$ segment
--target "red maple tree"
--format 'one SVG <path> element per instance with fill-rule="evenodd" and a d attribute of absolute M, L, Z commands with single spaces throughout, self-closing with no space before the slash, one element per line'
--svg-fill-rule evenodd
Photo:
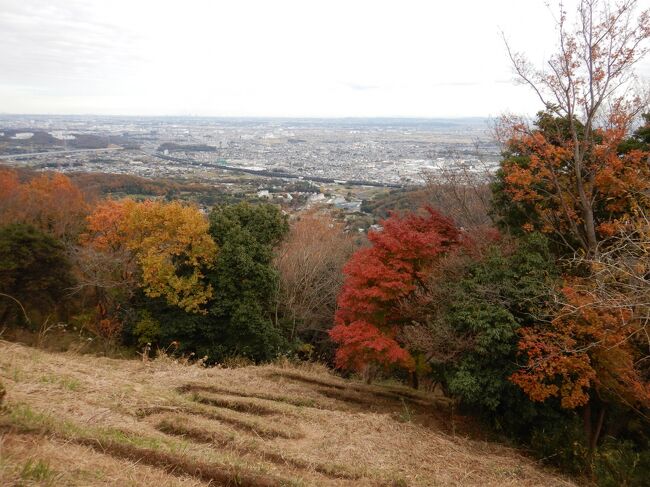
<path fill-rule="evenodd" d="M 413 370 L 414 362 L 409 352 L 395 340 L 400 327 L 409 322 L 400 309 L 400 302 L 425 283 L 439 257 L 459 246 L 461 242 L 461 234 L 450 219 L 446 218 L 428 206 L 420 213 L 412 213 L 401 217 L 395 214 L 381 222 L 382 230 L 369 233 L 368 237 L 372 245 L 356 252 L 344 268 L 346 279 L 338 300 L 338 309 L 335 316 L 335 325 L 330 332 L 330 336 L 338 345 L 335 360 L 337 367 L 360 371 L 370 365 L 396 365 Z"/>

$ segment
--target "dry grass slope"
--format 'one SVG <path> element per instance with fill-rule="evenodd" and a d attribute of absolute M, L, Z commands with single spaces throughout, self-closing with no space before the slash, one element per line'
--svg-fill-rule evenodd
<path fill-rule="evenodd" d="M 442 399 L 396 386 L 370 386 L 337 378 L 321 367 L 280 365 L 226 369 L 182 365 L 166 358 L 147 363 L 67 354 L 55 354 L 0 341 L 0 380 L 8 391 L 0 418 L 0 485 L 155 486 L 205 485 L 268 486 L 473 486 L 566 486 L 574 484 L 504 446 L 448 434 L 449 413 Z"/>

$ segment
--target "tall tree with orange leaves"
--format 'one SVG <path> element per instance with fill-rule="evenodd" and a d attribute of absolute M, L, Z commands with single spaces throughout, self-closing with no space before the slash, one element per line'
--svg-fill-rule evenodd
<path fill-rule="evenodd" d="M 525 230 L 538 230 L 553 236 L 566 253 L 580 251 L 588 255 L 596 254 L 600 240 L 613 234 L 633 216 L 639 205 L 648 205 L 647 187 L 650 183 L 648 152 L 637 148 L 621 153 L 619 148 L 629 134 L 630 127 L 645 106 L 644 98 L 633 92 L 634 65 L 647 54 L 650 35 L 650 15 L 648 11 L 638 12 L 636 0 L 625 0 L 612 5 L 600 0 L 580 0 L 575 17 L 575 28 L 570 28 L 571 21 L 561 2 L 557 23 L 559 38 L 557 51 L 543 68 L 536 68 L 522 54 L 514 52 L 506 42 L 511 61 L 519 80 L 533 89 L 545 108 L 531 128 L 522 119 L 504 118 L 496 133 L 506 146 L 506 155 L 495 187 L 497 206 L 503 223 L 520 226 Z"/>
<path fill-rule="evenodd" d="M 647 267 L 648 253 L 631 254 L 625 236 L 634 234 L 650 208 L 650 154 L 641 129 L 631 138 L 630 131 L 647 105 L 643 97 L 634 91 L 634 65 L 648 53 L 650 34 L 650 11 L 639 11 L 637 0 L 623 0 L 614 4 L 599 0 L 580 0 L 575 15 L 575 27 L 561 2 L 557 19 L 558 49 L 542 69 L 535 68 L 525 57 L 506 46 L 519 80 L 533 90 L 544 106 L 532 127 L 520 119 L 504 118 L 496 131 L 504 146 L 504 158 L 494 186 L 494 209 L 502 225 L 515 232 L 541 231 L 554 240 L 556 253 L 562 260 L 566 278 L 554 316 L 520 330 L 519 352 L 523 367 L 510 377 L 535 402 L 555 398 L 564 410 L 582 409 L 586 442 L 591 457 L 599 441 L 607 412 L 615 404 L 641 414 L 650 406 L 648 381 L 638 366 L 647 359 L 648 344 L 638 346 L 639 337 L 646 336 L 647 310 L 643 313 L 630 283 L 648 286 L 647 275 L 630 272 L 629 263 L 635 269 Z M 614 265 L 620 272 L 601 272 Z"/>

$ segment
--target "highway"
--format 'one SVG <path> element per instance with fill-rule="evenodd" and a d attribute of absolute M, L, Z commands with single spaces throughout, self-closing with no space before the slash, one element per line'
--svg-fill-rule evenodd
<path fill-rule="evenodd" d="M 97 152 L 110 151 L 123 150 L 123 147 L 112 147 L 108 148 L 88 149 L 55 150 L 55 151 L 36 152 L 32 153 L 16 154 L 0 154 L 0 159 L 5 159 L 5 160 L 26 158 L 35 156 L 48 155 L 58 155 L 70 153 Z"/>
<path fill-rule="evenodd" d="M 205 162 L 200 162 L 190 159 L 186 159 L 163 155 L 156 152 L 146 152 L 148 155 L 162 159 L 186 165 L 199 166 L 215 168 L 222 170 L 240 172 L 267 177 L 298 179 L 326 183 L 335 183 L 353 186 L 368 186 L 394 188 L 402 188 L 405 186 L 398 184 L 356 180 L 341 181 L 331 178 L 317 176 L 303 175 L 299 175 L 290 173 L 261 170 L 256 170 L 238 167 Z"/>

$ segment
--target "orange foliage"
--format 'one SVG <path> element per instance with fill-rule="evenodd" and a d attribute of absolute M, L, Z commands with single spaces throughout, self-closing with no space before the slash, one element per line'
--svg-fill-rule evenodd
<path fill-rule="evenodd" d="M 634 333 L 631 309 L 599 306 L 593 295 L 581 289 L 582 283 L 575 281 L 563 289 L 566 305 L 548 327 L 522 328 L 519 350 L 527 359 L 527 365 L 512 375 L 511 380 L 522 388 L 533 401 L 543 401 L 551 397 L 559 397 L 563 408 L 572 409 L 589 403 L 591 391 L 595 391 L 601 399 L 612 398 L 630 405 L 642 404 L 647 406 L 650 402 L 650 384 L 644 382 L 635 366 L 634 350 L 628 339 Z"/>
<path fill-rule="evenodd" d="M 17 223 L 23 223 L 30 224 L 55 237 L 67 242 L 74 241 L 82 230 L 88 207 L 81 192 L 66 175 L 56 173 L 52 175 L 42 174 L 25 183 L 20 182 L 15 172 L 3 169 L 0 173 L 0 224 Z"/>
<path fill-rule="evenodd" d="M 98 252 L 122 256 L 124 266 L 123 279 L 130 278 L 129 265 L 133 260 L 137 262 L 141 276 L 140 286 L 149 297 L 163 297 L 170 305 L 177 306 L 189 312 L 199 312 L 212 295 L 212 288 L 203 282 L 202 268 L 211 266 L 216 255 L 216 246 L 209 234 L 207 219 L 195 208 L 176 202 L 166 203 L 154 201 L 137 202 L 127 199 L 119 201 L 108 200 L 98 205 L 88 219 L 88 232 L 84 237 L 85 244 Z"/>
<path fill-rule="evenodd" d="M 625 131 L 620 127 L 595 130 L 595 140 L 578 168 L 575 159 L 575 146 L 572 140 L 559 141 L 539 130 L 528 132 L 521 127 L 513 131 L 508 144 L 514 154 L 525 156 L 528 162 L 524 165 L 513 159 L 504 161 L 502 168 L 506 192 L 515 204 L 526 204 L 535 216 L 523 225 L 526 231 L 536 230 L 561 236 L 568 236 L 578 242 L 585 251 L 593 251 L 595 243 L 618 232 L 633 217 L 639 206 L 644 204 L 644 192 L 650 185 L 650 169 L 647 152 L 636 150 L 620 155 L 617 150 L 625 136 Z M 590 241 L 587 220 L 593 218 L 594 242 Z"/>

